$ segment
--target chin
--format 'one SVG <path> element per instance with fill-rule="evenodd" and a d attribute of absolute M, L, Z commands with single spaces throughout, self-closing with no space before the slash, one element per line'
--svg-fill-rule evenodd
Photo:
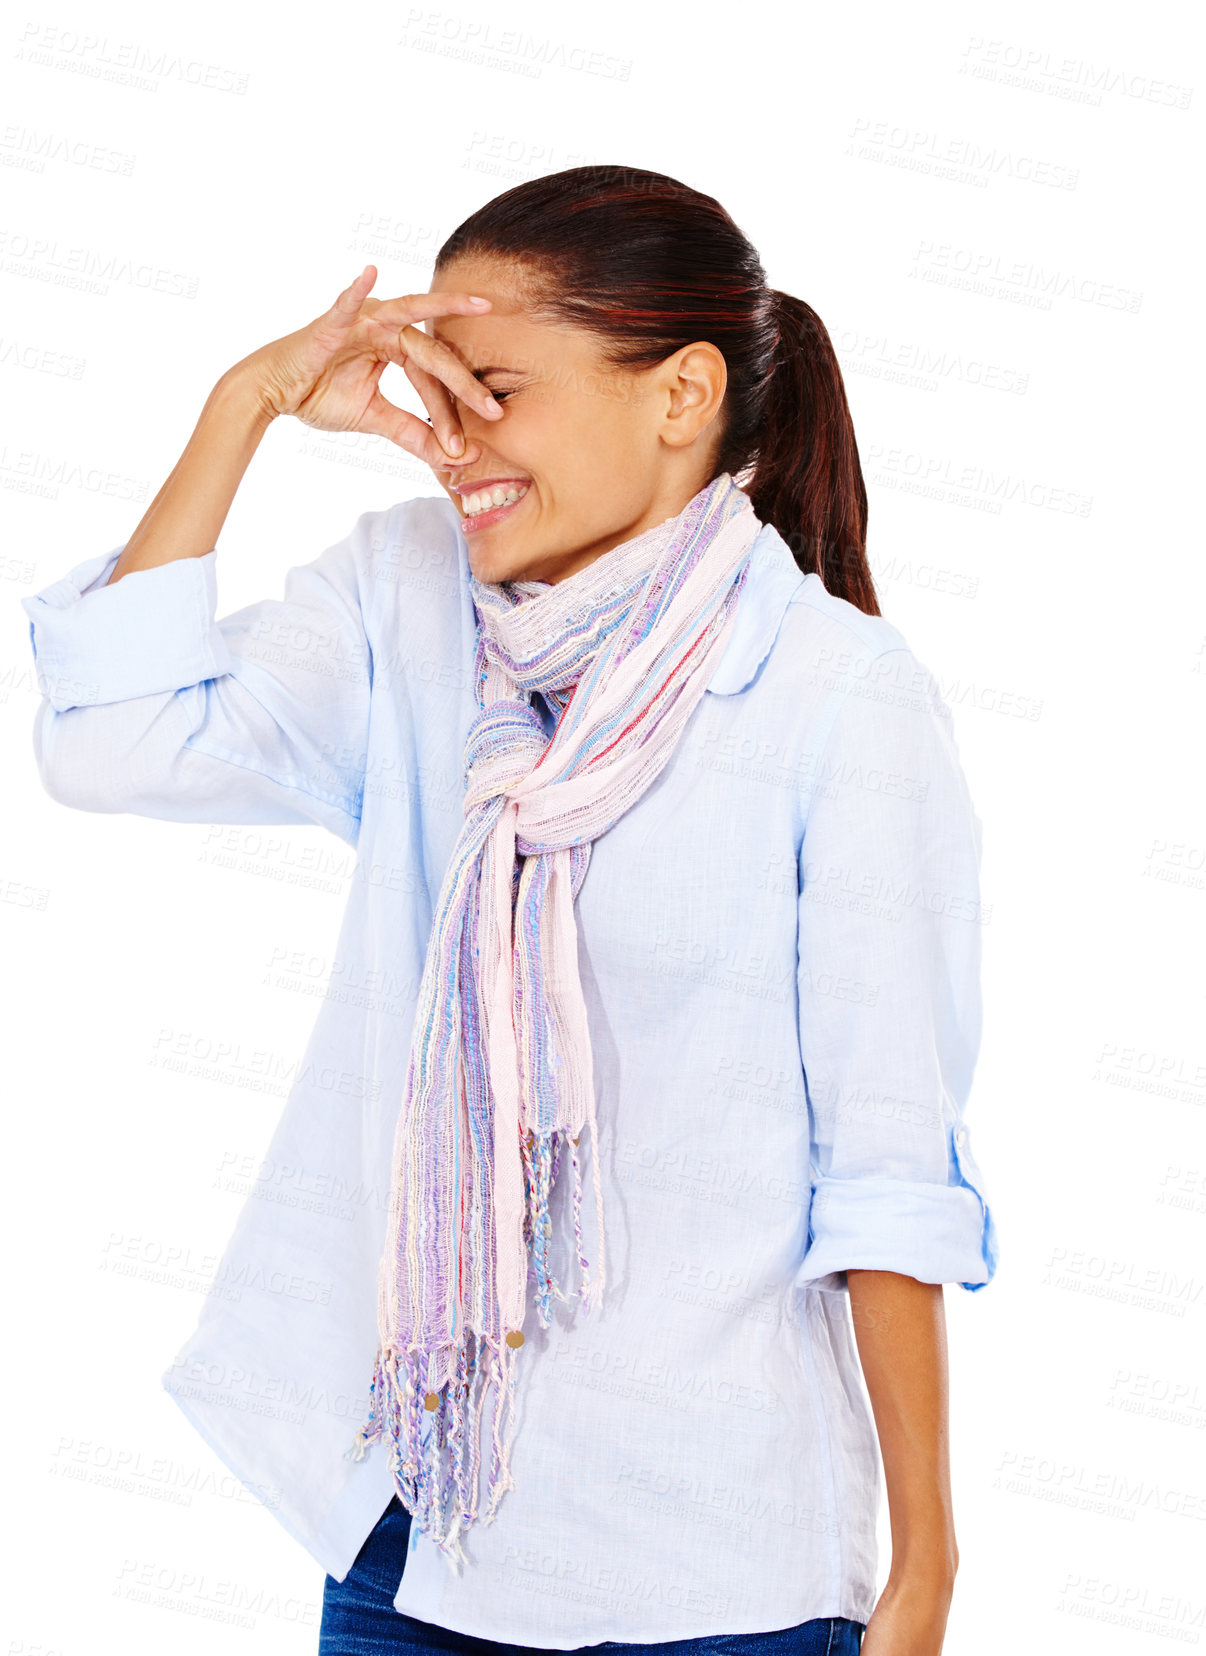
<path fill-rule="evenodd" d="M 488 584 L 500 584 L 512 580 L 526 578 L 520 561 L 502 551 L 495 553 L 484 547 L 474 547 L 471 543 L 469 561 L 472 572 L 479 581 Z"/>

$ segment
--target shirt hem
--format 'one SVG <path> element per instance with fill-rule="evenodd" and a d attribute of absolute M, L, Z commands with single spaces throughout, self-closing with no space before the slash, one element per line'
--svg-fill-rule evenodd
<path fill-rule="evenodd" d="M 552 1637 L 548 1630 L 541 1630 L 544 1639 L 539 1640 L 530 1632 L 492 1628 L 456 1619 L 436 1621 L 409 1608 L 400 1612 L 412 1619 L 459 1635 L 528 1649 L 570 1651 L 586 1647 L 602 1647 L 611 1642 L 627 1644 L 658 1644 L 687 1639 L 726 1637 L 751 1637 L 789 1631 L 812 1620 L 836 1617 L 855 1621 L 866 1627 L 875 1603 L 873 1596 L 870 1603 L 818 1611 L 811 1615 L 806 1612 L 792 1621 L 765 1626 L 749 1627 L 736 1618 L 720 1624 L 710 1623 L 705 1627 L 697 1623 L 677 1631 L 648 1623 L 603 1634 L 594 1634 L 584 1628 L 563 1633 L 554 1643 L 542 1642 Z"/>

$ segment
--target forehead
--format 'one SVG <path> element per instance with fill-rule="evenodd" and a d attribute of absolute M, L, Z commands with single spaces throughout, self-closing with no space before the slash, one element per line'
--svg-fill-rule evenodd
<path fill-rule="evenodd" d="M 489 334 L 513 336 L 523 324 L 535 325 L 530 313 L 530 288 L 518 270 L 501 260 L 453 259 L 434 274 L 432 286 L 435 292 L 453 294 L 469 294 L 489 299 L 492 307 L 488 315 L 466 317 L 452 312 L 433 319 L 427 325 L 437 338 L 485 338 Z"/>
<path fill-rule="evenodd" d="M 514 260 L 490 257 L 461 256 L 447 261 L 435 272 L 434 287 L 439 291 L 463 291 L 490 298 L 499 311 L 518 312 L 534 294 L 536 272 L 533 266 Z"/>
<path fill-rule="evenodd" d="M 424 326 L 434 337 L 450 347 L 462 362 L 477 373 L 491 367 L 519 372 L 531 368 L 550 356 L 550 348 L 554 343 L 547 327 L 540 327 L 518 316 L 471 316 L 447 315 L 427 321 Z"/>
<path fill-rule="evenodd" d="M 467 316 L 452 312 L 426 320 L 422 325 L 425 331 L 449 346 L 475 371 L 489 365 L 508 365 L 525 345 L 531 350 L 533 324 L 526 314 L 520 287 L 497 261 L 454 260 L 434 275 L 432 286 L 434 292 L 472 294 L 491 300 L 491 312 L 482 316 Z"/>
<path fill-rule="evenodd" d="M 476 373 L 487 367 L 512 368 L 516 371 L 539 372 L 542 365 L 565 362 L 566 358 L 595 355 L 595 341 L 586 331 L 535 317 L 530 310 L 531 292 L 518 275 L 500 261 L 455 260 L 435 274 L 432 290 L 442 293 L 467 293 L 490 299 L 492 308 L 486 315 L 443 314 L 422 324 L 426 331 L 450 347 Z"/>

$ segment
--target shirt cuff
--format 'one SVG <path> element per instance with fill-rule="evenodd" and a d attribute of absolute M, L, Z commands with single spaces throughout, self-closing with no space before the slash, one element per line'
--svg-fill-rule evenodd
<path fill-rule="evenodd" d="M 27 614 L 39 689 L 56 712 L 77 706 L 110 703 L 185 688 L 232 671 L 233 659 L 216 621 L 216 549 L 201 557 L 186 557 L 126 575 L 113 588 L 105 585 L 125 546 L 77 564 L 65 576 L 20 601 Z"/>
<path fill-rule="evenodd" d="M 928 1283 L 956 1283 L 971 1291 L 986 1286 L 995 1273 L 998 1251 L 995 1225 L 990 1209 L 974 1186 L 908 1182 L 890 1178 L 822 1179 L 813 1187 L 810 1220 L 811 1243 L 794 1281 L 798 1287 L 835 1271 L 860 1268 L 898 1272 Z"/>

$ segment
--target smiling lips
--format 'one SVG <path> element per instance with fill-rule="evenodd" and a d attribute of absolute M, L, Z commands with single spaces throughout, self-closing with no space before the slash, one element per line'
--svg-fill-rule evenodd
<path fill-rule="evenodd" d="M 460 494 L 463 514 L 468 518 L 476 517 L 484 513 L 517 503 L 528 491 L 529 481 L 525 479 L 501 479 L 459 486 L 456 492 Z"/>

